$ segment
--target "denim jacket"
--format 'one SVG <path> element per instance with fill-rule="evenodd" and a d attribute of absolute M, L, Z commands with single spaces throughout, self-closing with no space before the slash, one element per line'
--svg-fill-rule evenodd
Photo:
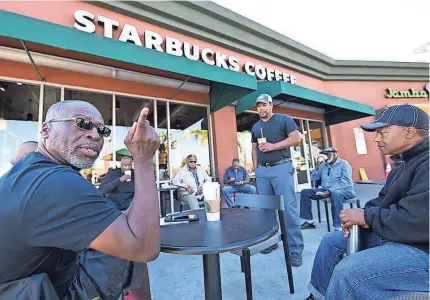
<path fill-rule="evenodd" d="M 324 162 L 319 168 L 312 171 L 311 178 L 312 181 L 316 181 L 321 179 L 321 187 L 331 191 L 342 190 L 347 190 L 354 194 L 354 188 L 352 178 L 352 167 L 347 161 L 342 159 L 338 157 L 336 161 L 331 167 L 330 163 Z"/>

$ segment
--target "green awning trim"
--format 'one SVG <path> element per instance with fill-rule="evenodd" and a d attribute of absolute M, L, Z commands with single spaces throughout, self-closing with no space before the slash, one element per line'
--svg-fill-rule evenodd
<path fill-rule="evenodd" d="M 213 94 L 215 98 L 211 100 L 211 111 L 215 111 L 237 100 L 242 96 L 256 90 L 257 84 L 255 77 L 243 73 L 231 71 L 223 68 L 208 65 L 202 62 L 192 61 L 184 57 L 177 57 L 166 53 L 103 37 L 99 35 L 82 32 L 72 28 L 5 11 L 0 9 L 0 36 L 37 43 L 105 58 L 147 67 L 208 80 L 214 88 Z"/>
<path fill-rule="evenodd" d="M 324 114 L 326 125 L 332 125 L 351 120 L 375 115 L 375 110 L 373 107 L 338 97 L 284 82 L 278 81 L 272 81 L 268 82 L 258 82 L 258 90 L 249 94 L 238 101 L 236 108 L 236 114 L 243 112 L 252 107 L 255 106 L 255 101 L 259 95 L 264 93 L 268 94 L 274 98 L 288 102 L 323 108 L 327 111 Z"/>

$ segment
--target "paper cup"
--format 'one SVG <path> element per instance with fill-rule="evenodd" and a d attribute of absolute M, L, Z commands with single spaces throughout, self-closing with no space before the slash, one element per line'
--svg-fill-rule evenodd
<path fill-rule="evenodd" d="M 127 182 L 130 182 L 131 180 L 131 170 L 127 170 L 123 173 L 126 175 L 129 175 L 130 177 L 130 179 L 127 180 Z"/>
<path fill-rule="evenodd" d="M 205 200 L 205 212 L 206 210 L 207 221 L 219 221 L 220 219 L 220 207 L 221 199 L 219 198 L 215 200 Z"/>
<path fill-rule="evenodd" d="M 266 143 L 267 141 L 265 137 L 261 138 L 259 138 L 257 139 L 258 143 L 258 145 L 263 144 L 261 143 Z"/>

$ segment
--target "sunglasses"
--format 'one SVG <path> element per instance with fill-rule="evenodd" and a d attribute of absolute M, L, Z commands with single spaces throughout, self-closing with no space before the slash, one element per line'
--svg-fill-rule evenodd
<path fill-rule="evenodd" d="M 197 161 L 189 161 L 189 163 L 197 163 Z"/>
<path fill-rule="evenodd" d="M 60 122 L 75 121 L 75 125 L 80 129 L 82 130 L 89 131 L 93 129 L 94 128 L 96 128 L 99 135 L 103 137 L 109 137 L 111 133 L 111 129 L 103 125 L 97 125 L 90 121 L 86 119 L 79 117 L 74 117 L 76 118 L 72 118 L 54 119 L 49 121 L 46 123 L 56 122 Z"/>

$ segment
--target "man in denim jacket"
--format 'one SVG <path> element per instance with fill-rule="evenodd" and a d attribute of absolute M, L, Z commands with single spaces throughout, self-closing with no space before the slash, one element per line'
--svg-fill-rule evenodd
<path fill-rule="evenodd" d="M 320 167 L 312 171 L 311 178 L 312 181 L 321 181 L 321 188 L 307 189 L 301 191 L 300 216 L 304 221 L 300 228 L 305 229 L 315 229 L 316 227 L 313 220 L 311 199 L 316 196 L 326 197 L 330 197 L 332 205 L 331 206 L 333 221 L 333 225 L 336 231 L 341 231 L 341 222 L 339 216 L 340 211 L 343 209 L 343 204 L 344 200 L 354 198 L 354 189 L 352 179 L 352 169 L 350 164 L 346 161 L 338 157 L 336 147 L 330 147 L 323 150 L 321 153 L 327 155 L 327 160 L 322 163 Z"/>

